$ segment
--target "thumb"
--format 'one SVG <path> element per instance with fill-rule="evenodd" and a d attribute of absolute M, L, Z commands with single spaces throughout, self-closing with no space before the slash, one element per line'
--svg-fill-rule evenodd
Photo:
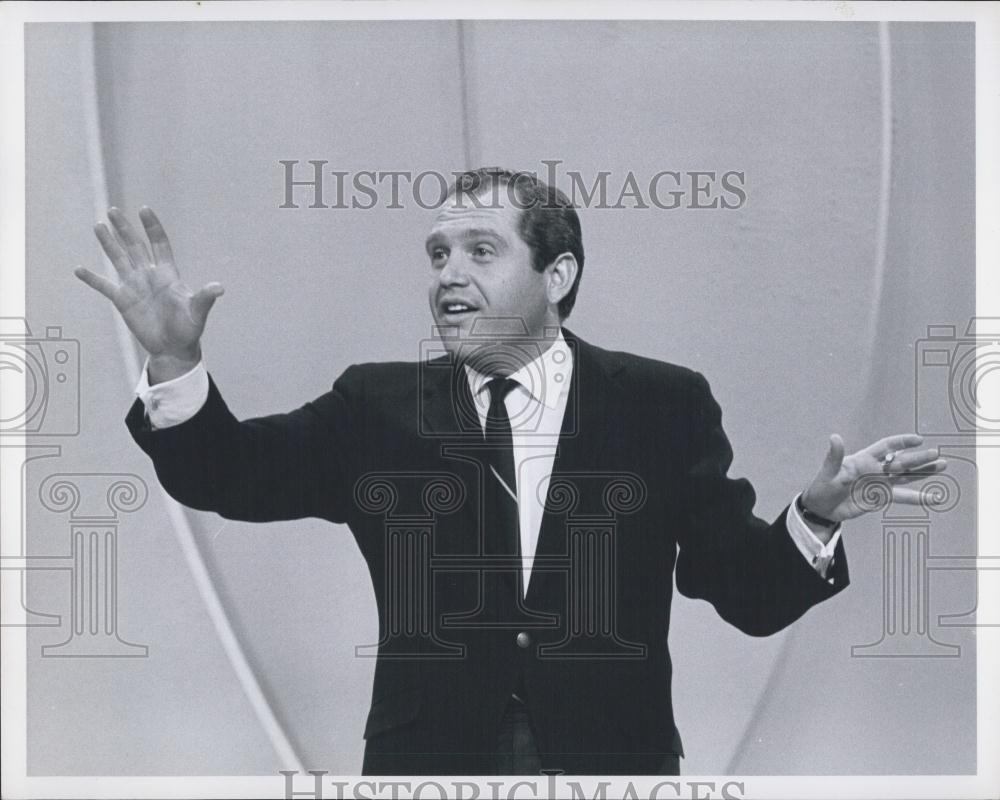
<path fill-rule="evenodd" d="M 204 324 L 208 314 L 218 297 L 221 297 L 224 293 L 224 289 L 220 283 L 216 282 L 206 284 L 192 297 L 192 303 L 193 315 L 199 324 Z"/>
<path fill-rule="evenodd" d="M 830 435 L 830 445 L 823 464 L 819 473 L 819 478 L 826 480 L 831 480 L 837 476 L 843 463 L 845 450 L 842 438 L 837 434 Z"/>

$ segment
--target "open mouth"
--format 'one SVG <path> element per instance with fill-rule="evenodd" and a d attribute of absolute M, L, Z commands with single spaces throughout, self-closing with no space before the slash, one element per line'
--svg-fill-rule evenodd
<path fill-rule="evenodd" d="M 460 301 L 447 301 L 440 303 L 439 307 L 442 317 L 451 320 L 457 320 L 470 315 L 479 310 L 477 306 Z"/>

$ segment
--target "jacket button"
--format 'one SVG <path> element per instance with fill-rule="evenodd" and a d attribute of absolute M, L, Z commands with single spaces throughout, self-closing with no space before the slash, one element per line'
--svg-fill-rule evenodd
<path fill-rule="evenodd" d="M 526 632 L 521 631 L 517 634 L 516 638 L 516 642 L 519 647 L 523 649 L 528 648 L 531 643 L 531 639 L 530 635 Z"/>

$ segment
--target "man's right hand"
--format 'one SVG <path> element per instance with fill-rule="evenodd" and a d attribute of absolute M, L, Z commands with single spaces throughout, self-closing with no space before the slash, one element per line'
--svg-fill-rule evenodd
<path fill-rule="evenodd" d="M 200 340 L 208 314 L 215 301 L 225 291 L 218 282 L 208 283 L 194 294 L 180 278 L 165 231 L 153 211 L 145 206 L 140 209 L 139 216 L 149 240 L 150 249 L 118 208 L 112 208 L 107 212 L 114 232 L 101 221 L 94 227 L 97 238 L 121 279 L 118 284 L 83 267 L 73 270 L 77 277 L 112 301 L 133 334 L 149 354 L 148 380 L 151 385 L 179 377 L 194 368 L 201 360 Z"/>

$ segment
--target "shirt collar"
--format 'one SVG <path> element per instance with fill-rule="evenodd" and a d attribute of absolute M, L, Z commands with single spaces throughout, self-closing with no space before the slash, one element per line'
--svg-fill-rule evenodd
<path fill-rule="evenodd" d="M 556 408 L 561 394 L 568 392 L 573 366 L 573 355 L 560 328 L 552 344 L 541 354 L 510 375 L 509 378 L 517 382 L 533 399 L 551 409 Z M 467 364 L 465 366 L 472 396 L 478 401 L 493 376 L 484 375 Z"/>

